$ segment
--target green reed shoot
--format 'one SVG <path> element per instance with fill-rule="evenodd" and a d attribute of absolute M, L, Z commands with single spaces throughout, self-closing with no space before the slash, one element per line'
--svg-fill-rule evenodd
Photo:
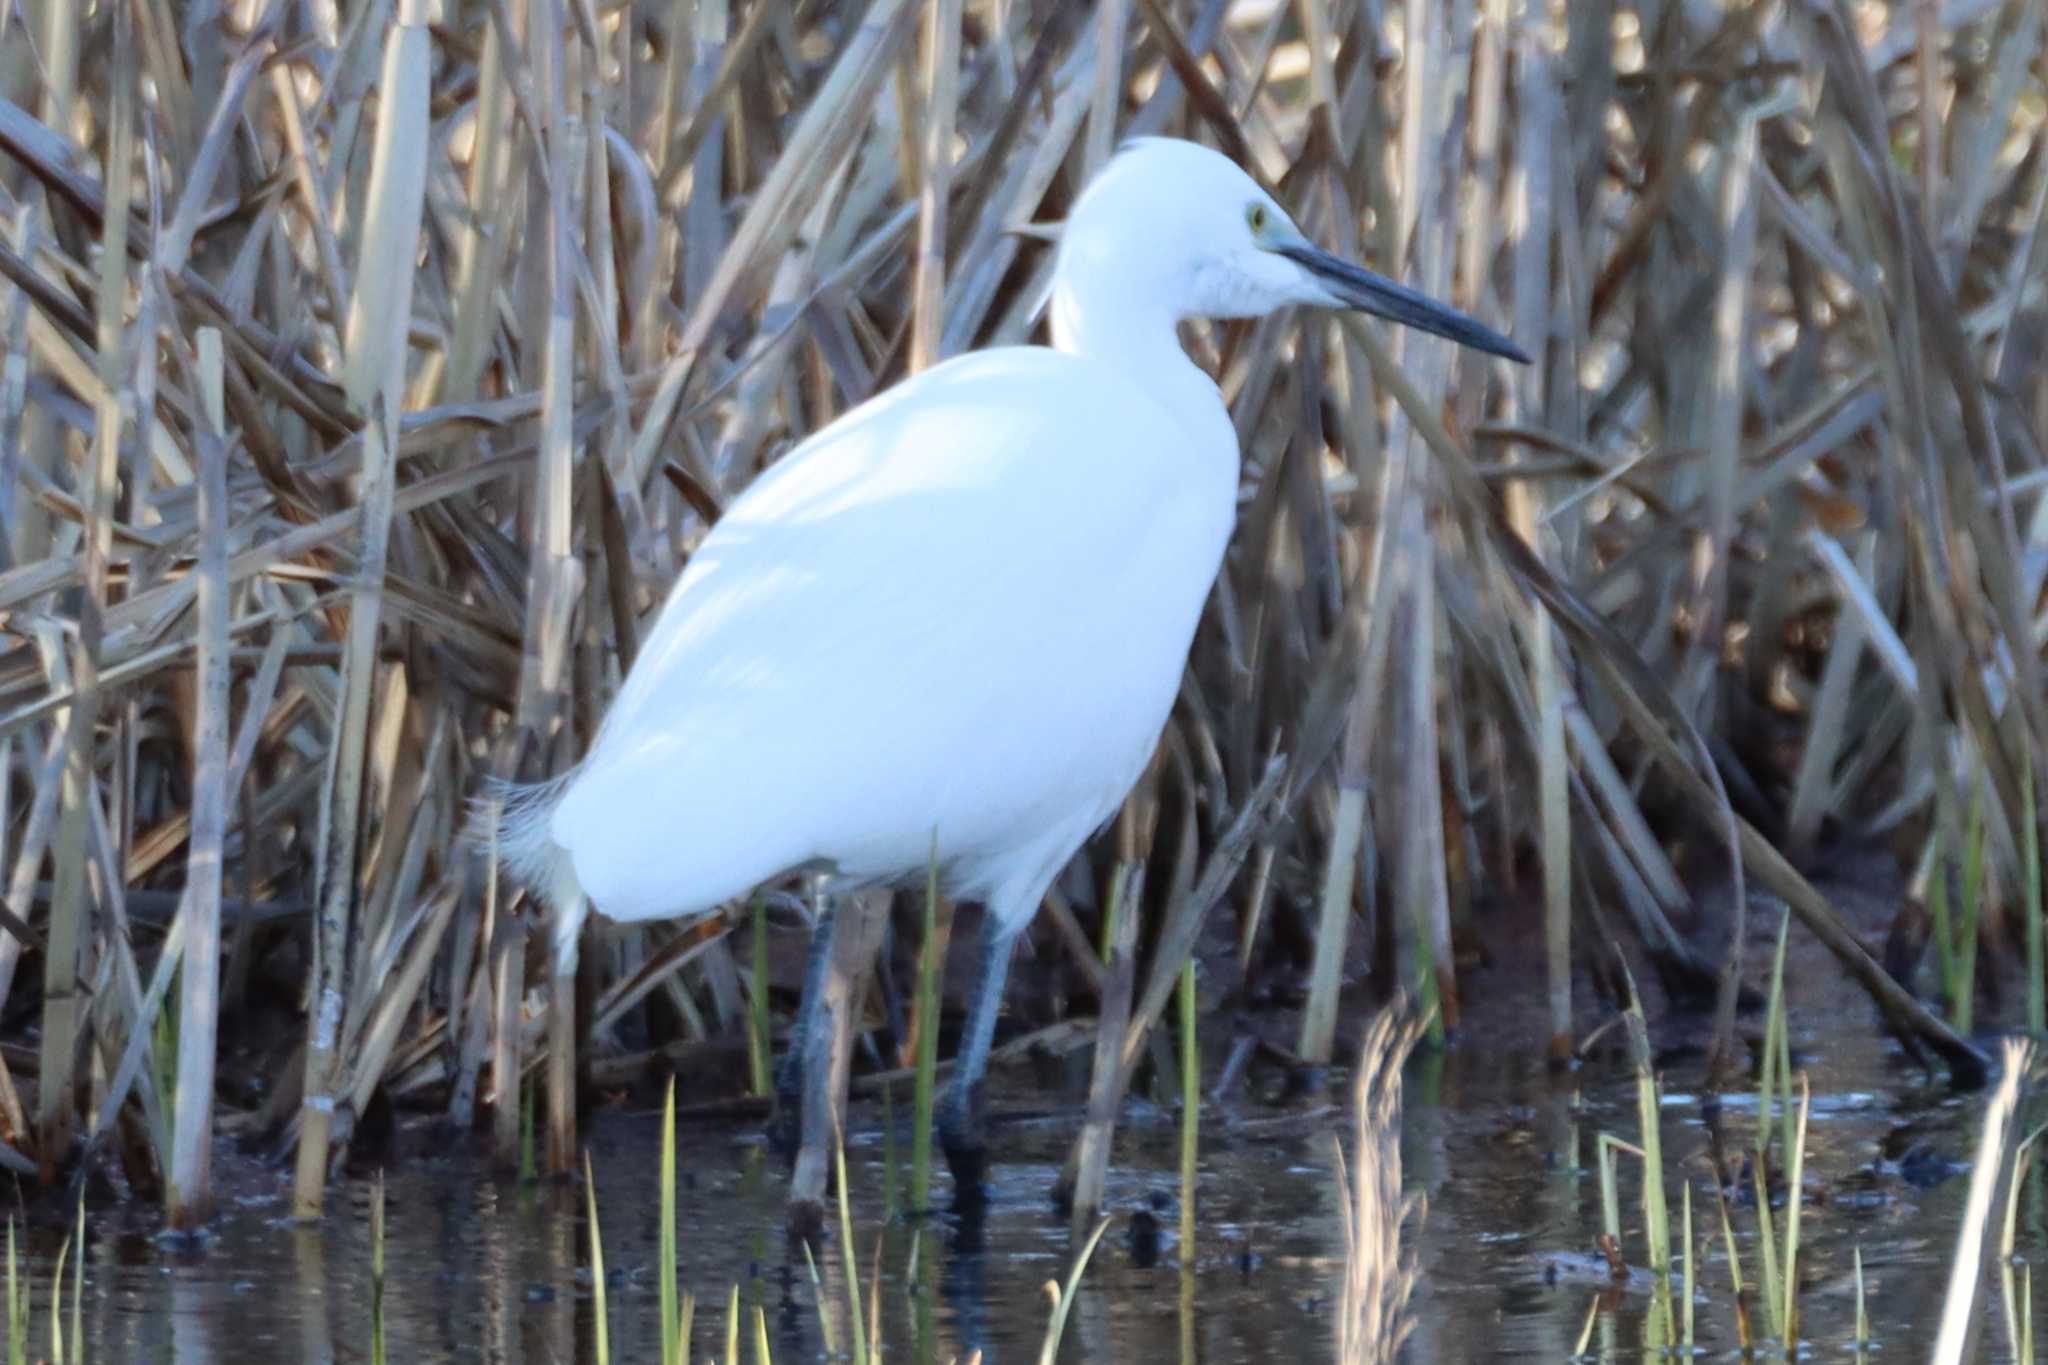
<path fill-rule="evenodd" d="M 63 1274 L 70 1247 L 70 1239 L 68 1235 L 61 1245 L 56 1262 L 51 1297 L 51 1360 L 54 1365 L 64 1365 L 65 1358 L 62 1307 Z"/>
<path fill-rule="evenodd" d="M 866 1335 L 864 1330 L 859 1275 L 851 1221 L 843 1137 L 843 1132 L 835 1143 L 835 1167 L 841 1240 L 841 1256 L 847 1288 L 849 1315 L 849 1333 L 854 1365 L 869 1365 Z"/>
<path fill-rule="evenodd" d="M 1669 1296 L 1670 1240 L 1661 1146 L 1661 1107 L 1644 1016 L 1631 979 L 1629 1004 L 1625 1017 L 1636 1074 L 1640 1144 L 1644 1169 L 1642 1195 L 1646 1234 L 1649 1244 L 1649 1265 L 1665 1298 Z"/>
<path fill-rule="evenodd" d="M 83 1360 L 82 1310 L 83 1306 L 83 1272 L 86 1253 L 86 1222 L 84 1196 L 81 1190 L 77 1206 L 75 1234 L 76 1253 L 72 1260 L 73 1286 L 71 1313 L 71 1336 L 79 1361 Z"/>
<path fill-rule="evenodd" d="M 535 1144 L 537 1101 L 537 1087 L 523 1084 L 520 1089 L 521 1116 L 519 1162 L 519 1177 L 522 1182 L 531 1182 L 537 1179 Z"/>
<path fill-rule="evenodd" d="M 939 931 L 939 887 L 937 841 L 935 831 L 928 864 L 922 932 L 922 946 L 917 975 L 917 1051 L 915 1060 L 913 1149 L 910 1205 L 919 1216 L 931 1207 L 931 1163 L 939 1017 L 939 992 L 945 946 Z"/>
<path fill-rule="evenodd" d="M 2027 984 L 2027 1018 L 2029 1031 L 2037 1037 L 2048 1031 L 2048 997 L 2044 997 L 2044 973 L 2048 968 L 2044 961 L 2041 858 L 2036 800 L 2030 748 L 2023 746 L 2022 791 L 2022 843 Z"/>
<path fill-rule="evenodd" d="M 1788 1150 L 1792 1136 L 1789 1109 L 1789 1044 L 1784 992 L 1784 970 L 1789 933 L 1790 911 L 1782 917 L 1775 949 L 1766 1016 L 1766 1025 L 1758 1091 L 1757 1160 L 1762 1164 L 1769 1151 L 1771 1132 L 1770 1117 L 1781 1090 L 1786 1103 L 1779 1111 L 1784 1121 L 1782 1151 Z"/>
<path fill-rule="evenodd" d="M 1952 1013 L 1956 1031 L 1967 1035 L 1972 1028 L 1974 1008 L 1974 971 L 1980 935 L 1981 907 L 1985 855 L 1983 790 L 1981 785 L 1973 791 L 1967 817 L 1966 853 L 1963 871 L 1962 902 L 1959 908 L 1961 938 L 1956 955 L 1957 978 L 1954 984 Z"/>
<path fill-rule="evenodd" d="M 1952 1016 L 1957 998 L 1955 986 L 1956 973 L 1955 950 L 1947 888 L 1946 847 L 1941 822 L 1937 820 L 1932 840 L 1928 879 L 1928 904 L 1937 954 L 1937 968 L 1942 996 L 1949 1004 Z"/>
<path fill-rule="evenodd" d="M 875 1239 L 869 1279 L 868 1344 L 868 1355 L 869 1365 L 882 1365 L 883 1353 L 881 1338 L 881 1265 L 884 1246 L 883 1234 L 878 1233 Z"/>
<path fill-rule="evenodd" d="M 2001 1289 L 2000 1300 L 2004 1312 L 2007 1344 L 2016 1359 L 2022 1356 L 2022 1328 L 2017 1315 L 2020 1293 L 2016 1269 L 2020 1260 L 2017 1251 L 2017 1221 L 2021 1192 L 2026 1186 L 2035 1158 L 2037 1141 L 2048 1128 L 2037 1127 L 2014 1148 L 2011 1172 L 2006 1185 L 2006 1200 L 2000 1232 L 1998 1263 Z"/>
<path fill-rule="evenodd" d="M 884 1213 L 885 1221 L 893 1222 L 901 1210 L 896 1138 L 893 1109 L 893 1087 L 885 1081 L 882 1087 L 883 1124 L 882 1128 Z"/>
<path fill-rule="evenodd" d="M 765 1308 L 761 1305 L 755 1304 L 754 1341 L 755 1358 L 758 1365 L 772 1365 L 765 1319 Z"/>
<path fill-rule="evenodd" d="M 813 1290 L 824 1353 L 829 1358 L 835 1358 L 838 1353 L 830 1314 L 822 1282 L 809 1241 L 805 1239 L 803 1246 L 807 1269 Z"/>
<path fill-rule="evenodd" d="M 909 1288 L 912 1310 L 912 1349 L 917 1365 L 936 1365 L 936 1330 L 934 1305 L 939 1296 L 935 1284 L 929 1277 L 920 1279 L 923 1227 L 913 1227 L 911 1245 L 904 1274 L 904 1282 Z"/>
<path fill-rule="evenodd" d="M 1079 1282 L 1095 1250 L 1111 1221 L 1110 1217 L 1102 1217 L 1083 1246 L 1069 1274 L 1063 1290 L 1056 1282 L 1048 1281 L 1045 1288 L 1055 1299 L 1051 1317 L 1038 1359 L 1040 1365 L 1053 1365 Z"/>
<path fill-rule="evenodd" d="M 1855 1323 L 1854 1330 L 1854 1347 L 1859 1356 L 1867 1350 L 1870 1344 L 1870 1335 L 1866 1301 L 1866 1287 L 1859 1243 L 1854 1249 Z"/>
<path fill-rule="evenodd" d="M 1782 1335 L 1788 1353 L 1795 1352 L 1799 1328 L 1797 1293 L 1798 1282 L 1797 1267 L 1803 1207 L 1803 1170 L 1811 1101 L 1810 1084 L 1803 1070 L 1799 1076 L 1801 1093 L 1795 1140 L 1789 1151 L 1789 1169 L 1786 1196 L 1786 1222 L 1784 1240 Z M 1759 1203 L 1760 1215 L 1768 1222 L 1768 1204 Z"/>
<path fill-rule="evenodd" d="M 172 1001 L 178 997 L 172 992 L 181 992 L 183 972 L 181 968 L 174 970 L 171 985 L 158 1009 L 152 1032 L 151 1047 L 151 1063 L 160 1098 L 158 1126 L 154 1138 L 158 1152 L 168 1152 L 170 1148 L 170 1132 L 175 1123 L 175 1097 L 177 1092 L 178 1022 Z"/>
<path fill-rule="evenodd" d="M 1610 1134 L 1600 1133 L 1597 1142 L 1598 1179 L 1602 1203 L 1603 1231 L 1618 1242 L 1621 1235 L 1618 1189 L 1618 1177 L 1615 1154 L 1617 1150 L 1626 1150 L 1639 1155 L 1641 1150 Z"/>
<path fill-rule="evenodd" d="M 386 1360 L 385 1286 L 386 1264 L 385 1250 L 386 1204 L 383 1172 L 381 1168 L 376 1172 L 371 1189 L 370 1200 L 372 1357 L 373 1365 L 383 1365 Z"/>
<path fill-rule="evenodd" d="M 1752 1340 L 1742 1268 L 1728 1204 L 1717 1178 L 1715 1188 L 1725 1252 L 1728 1262 L 1735 1305 L 1738 1347 L 1745 1352 L 1751 1350 Z"/>
<path fill-rule="evenodd" d="M 596 1359 L 599 1365 L 609 1365 L 609 1341 L 606 1286 L 600 1227 L 595 1195 L 594 1170 L 587 1149 L 584 1154 L 589 1242 L 595 1320 L 594 1327 Z"/>
<path fill-rule="evenodd" d="M 1763 1166 L 1759 1163 L 1752 1167 L 1756 1198 L 1759 1251 L 1761 1262 L 1760 1294 L 1765 1306 L 1766 1323 L 1772 1338 L 1782 1342 L 1787 1340 L 1783 1318 L 1784 1296 L 1783 1281 L 1779 1274 L 1773 1219 L 1770 1213 L 1768 1188 Z"/>
<path fill-rule="evenodd" d="M 748 1052 L 751 1093 L 761 1098 L 773 1095 L 771 1060 L 765 897 L 757 891 L 751 903 L 751 983 L 748 1020 Z"/>
<path fill-rule="evenodd" d="M 726 1331 L 726 1348 L 725 1357 L 726 1365 L 739 1365 L 740 1315 L 740 1299 L 738 1286 L 736 1282 L 731 1287 L 728 1304 Z"/>
<path fill-rule="evenodd" d="M 1192 956 L 1183 964 L 1178 991 L 1181 1040 L 1182 1084 L 1181 1200 L 1180 1207 L 1180 1259 L 1183 1265 L 1193 1265 L 1195 1257 L 1196 1186 L 1199 1148 L 1200 1098 L 1200 1064 L 1196 1027 L 1195 970 Z"/>
<path fill-rule="evenodd" d="M 684 1365 L 684 1345 L 687 1333 L 683 1327 L 678 1304 L 678 1251 L 676 1237 L 675 1079 L 671 1076 L 667 1085 L 662 1124 L 659 1184 L 658 1275 L 661 1365 Z"/>
<path fill-rule="evenodd" d="M 2036 1354 L 2034 1345 L 2031 1276 L 2031 1264 L 2024 1268 L 2021 1302 L 2021 1342 L 2018 1358 L 2022 1365 L 2035 1365 Z"/>
<path fill-rule="evenodd" d="M 1682 1344 L 1688 1356 L 1692 1354 L 1695 1341 L 1696 1263 L 1690 1178 L 1682 1184 L 1683 1267 L 1682 1280 Z"/>
<path fill-rule="evenodd" d="M 1592 1337 L 1599 1315 L 1601 1304 L 1601 1296 L 1596 1293 L 1588 1308 L 1587 1314 L 1572 1354 L 1574 1360 L 1584 1359 L 1588 1357 Z"/>
<path fill-rule="evenodd" d="M 10 1216 L 7 1221 L 7 1241 L 6 1290 L 8 1326 L 9 1365 L 27 1365 L 28 1308 L 26 1287 L 22 1282 L 18 1262 L 14 1219 Z"/>

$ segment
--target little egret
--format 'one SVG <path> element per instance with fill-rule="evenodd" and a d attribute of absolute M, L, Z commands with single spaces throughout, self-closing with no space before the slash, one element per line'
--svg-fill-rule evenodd
<path fill-rule="evenodd" d="M 815 870 L 838 892 L 922 878 L 935 851 L 947 891 L 987 907 L 979 970 L 953 1075 L 938 1116 L 940 1139 L 963 1193 L 977 1189 L 984 1147 L 981 1089 L 1012 946 L 1060 869 L 1117 810 L 1149 759 L 1173 704 L 1193 635 L 1233 528 L 1241 458 L 1217 385 L 1183 353 L 1174 329 L 1182 319 L 1253 317 L 1292 304 L 1360 309 L 1515 361 L 1527 356 L 1477 321 L 1323 251 L 1229 158 L 1190 142 L 1144 138 L 1116 154 L 1076 202 L 1060 236 L 1050 300 L 1051 345 L 993 348 L 944 361 L 847 413 L 785 455 L 733 502 L 687 562 L 583 762 L 553 781 L 501 791 L 500 856 L 552 909 L 559 961 L 570 962 L 587 905 L 625 922 L 701 914 L 787 872 Z M 838 963 L 828 939 L 849 932 L 843 913 L 814 946 L 797 1027 L 799 1068 L 819 1065 L 816 1041 Z M 806 1100 L 804 1146 L 831 1140 Z M 844 1045 L 831 1084 L 844 1085 Z"/>

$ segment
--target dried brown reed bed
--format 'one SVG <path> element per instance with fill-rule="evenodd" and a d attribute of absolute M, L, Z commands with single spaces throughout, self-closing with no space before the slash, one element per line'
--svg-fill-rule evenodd
<path fill-rule="evenodd" d="M 1879 968 L 1798 867 L 1847 832 L 1956 857 L 1972 792 L 1982 792 L 1992 943 L 2012 943 L 2048 699 L 2041 686 L 2048 166 L 2042 16 L 2031 0 L 1919 6 L 1560 6 L 1169 3 L 474 3 L 228 4 L 39 0 L 11 15 L 0 58 L 0 355 L 0 815 L 5 1019 L 40 1042 L 0 1050 L 0 1161 L 51 1179 L 92 1130 L 183 1224 L 204 1216 L 214 1038 L 303 1037 L 255 1065 L 301 1125 L 300 1208 L 315 1211 L 329 1156 L 376 1091 L 518 1142 L 516 1085 L 552 1038 L 560 1096 L 574 1043 L 520 904 L 458 848 L 463 799 L 483 773 L 541 775 L 575 760 L 659 595 L 716 508 L 799 435 L 933 355 L 1029 337 L 1050 254 L 1009 229 L 1052 218 L 1120 137 L 1163 131 L 1209 138 L 1255 166 L 1315 235 L 1500 323 L 1540 358 L 1526 373 L 1441 352 L 1314 316 L 1191 335 L 1231 398 L 1247 450 L 1242 525 L 1154 774 L 1102 854 L 1066 881 L 1046 941 L 1089 985 L 1130 981 L 1121 1082 L 1212 907 L 1230 906 L 1241 975 L 1293 958 L 1311 969 L 1299 1054 L 1329 1059 L 1346 932 L 1361 911 L 1456 1026 L 1452 925 L 1469 904 L 1516 888 L 1546 916 L 1553 1046 L 1573 1036 L 1572 964 L 1625 949 L 1732 1019 L 1734 974 L 1678 930 L 1704 902 L 1741 910 L 1674 855 L 1681 838 L 1790 906 L 1872 990 L 1897 1028 L 1970 1071 L 1983 1059 Z M 718 933 L 655 925 L 584 953 L 592 1051 L 613 1048 L 629 1008 L 646 1043 L 743 1031 L 749 978 Z M 1147 963 L 1096 961 L 1086 930 L 1115 866 L 1147 874 Z"/>

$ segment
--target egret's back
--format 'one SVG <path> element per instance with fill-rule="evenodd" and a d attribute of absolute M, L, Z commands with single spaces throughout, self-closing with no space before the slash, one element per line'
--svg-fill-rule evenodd
<path fill-rule="evenodd" d="M 1041 347 L 981 351 L 941 365 L 852 412 L 789 454 L 730 507 L 678 579 L 586 759 L 555 800 L 546 831 L 598 908 L 616 919 L 665 917 L 707 909 L 791 868 L 816 862 L 863 881 L 923 868 L 935 840 L 963 895 L 983 894 L 1021 859 L 1061 856 L 1114 810 L 1148 757 L 1173 700 L 1192 633 L 1231 528 L 1237 472 L 1235 439 L 1218 397 L 1169 409 L 1100 366 Z"/>

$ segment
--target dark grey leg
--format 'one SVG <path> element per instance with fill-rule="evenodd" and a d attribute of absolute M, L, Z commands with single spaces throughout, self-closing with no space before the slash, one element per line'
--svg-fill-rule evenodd
<path fill-rule="evenodd" d="M 824 1011 L 824 983 L 828 970 L 837 918 L 834 899 L 825 896 L 821 901 L 808 956 L 800 1003 L 785 1053 L 775 1068 L 774 1081 L 776 1107 L 768 1128 L 771 1148 L 793 1162 L 801 1140 L 801 1105 L 807 1041 L 821 1032 L 818 1018 Z"/>
<path fill-rule="evenodd" d="M 984 1099 L 986 1067 L 1018 927 L 1005 926 L 992 905 L 983 926 L 981 952 L 967 1022 L 956 1059 L 951 1081 L 936 1117 L 940 1140 L 955 1182 L 957 1203 L 968 1208 L 978 1207 L 983 1198 L 982 1181 L 987 1167 Z"/>
<path fill-rule="evenodd" d="M 889 892 L 869 891 L 855 894 L 836 919 L 816 1000 L 802 1040 L 801 1142 L 790 1182 L 790 1223 L 793 1230 L 807 1230 L 821 1222 L 822 1204 L 835 1145 L 841 1134 L 859 995 L 874 962 L 886 919 Z"/>

